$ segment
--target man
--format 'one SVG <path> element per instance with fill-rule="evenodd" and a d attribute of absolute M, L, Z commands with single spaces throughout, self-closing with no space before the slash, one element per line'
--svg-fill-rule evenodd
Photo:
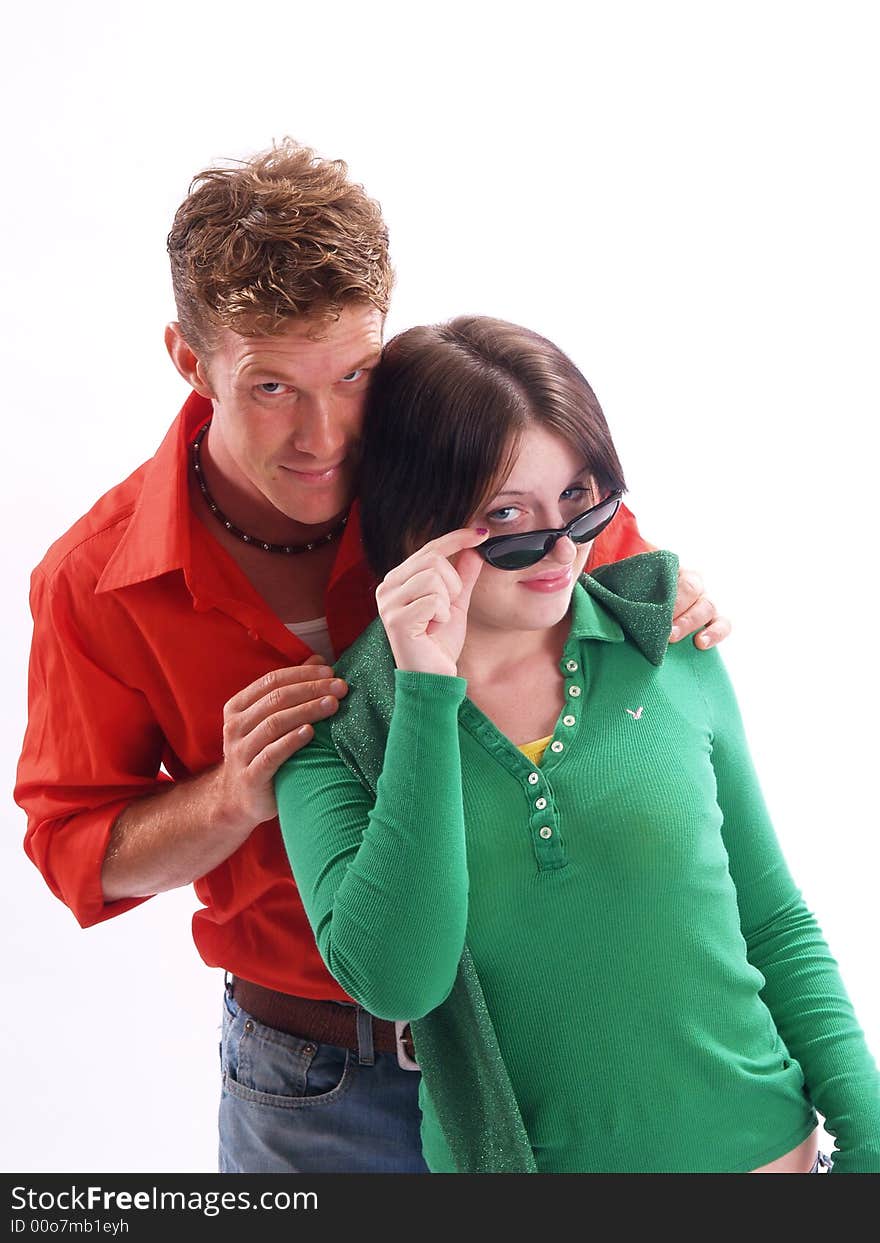
<path fill-rule="evenodd" d="M 392 279 L 385 228 L 378 206 L 347 179 L 345 166 L 287 141 L 236 169 L 209 170 L 197 177 L 176 216 L 168 241 L 178 318 L 165 332 L 170 359 L 194 390 L 153 458 L 103 498 L 51 548 L 33 576 L 30 714 L 15 795 L 30 816 L 25 849 L 83 927 L 116 916 L 154 894 L 193 882 L 202 905 L 193 920 L 195 944 L 206 963 L 226 969 L 219 1168 L 231 1172 L 421 1172 L 417 1083 L 401 1032 L 359 1011 L 328 974 L 318 955 L 289 871 L 275 818 L 272 778 L 282 762 L 310 741 L 312 723 L 334 712 L 347 689 L 330 666 L 375 614 L 374 585 L 361 554 L 354 494 L 361 417 L 371 368 L 378 360 Z M 685 575 L 676 608 L 679 635 L 701 628 L 704 647 L 724 637 L 729 627 Z M 593 564 L 643 550 L 634 518 L 625 510 L 593 549 Z"/>

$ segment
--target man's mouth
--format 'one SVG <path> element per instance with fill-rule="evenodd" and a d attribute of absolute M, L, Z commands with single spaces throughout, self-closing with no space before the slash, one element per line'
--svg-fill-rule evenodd
<path fill-rule="evenodd" d="M 305 469 L 282 464 L 281 469 L 293 475 L 298 479 L 310 483 L 317 483 L 330 482 L 339 474 L 345 459 L 341 459 L 335 463 L 322 467 Z"/>

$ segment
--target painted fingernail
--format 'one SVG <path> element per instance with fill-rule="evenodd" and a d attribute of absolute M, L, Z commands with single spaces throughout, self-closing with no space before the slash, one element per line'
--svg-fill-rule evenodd
<path fill-rule="evenodd" d="M 475 532 L 479 535 L 484 535 L 488 534 L 488 528 L 477 527 Z"/>

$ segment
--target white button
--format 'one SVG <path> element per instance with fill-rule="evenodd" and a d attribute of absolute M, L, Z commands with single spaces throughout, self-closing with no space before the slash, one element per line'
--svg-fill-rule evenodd
<path fill-rule="evenodd" d="M 564 745 L 561 741 L 557 740 L 552 742 L 550 746 L 551 751 L 558 753 L 562 752 L 564 748 Z"/>
<path fill-rule="evenodd" d="M 535 807 L 539 810 L 543 810 L 547 805 L 547 801 L 545 797 L 541 797 L 536 800 Z"/>
<path fill-rule="evenodd" d="M 575 660 L 571 659 L 566 662 L 566 670 L 570 672 L 575 672 L 578 668 L 578 664 Z"/>
<path fill-rule="evenodd" d="M 579 697 L 581 693 L 580 687 L 576 685 L 569 686 L 569 695 L 574 698 Z"/>
<path fill-rule="evenodd" d="M 568 714 L 563 717 L 563 724 L 567 726 L 572 726 L 576 723 L 576 719 L 572 714 Z"/>
<path fill-rule="evenodd" d="M 528 777 L 528 783 L 531 785 L 536 785 L 539 780 L 539 775 L 535 772 L 531 772 Z"/>
<path fill-rule="evenodd" d="M 543 826 L 539 831 L 539 836 L 543 839 L 549 839 L 552 835 L 552 829 L 547 826 Z"/>

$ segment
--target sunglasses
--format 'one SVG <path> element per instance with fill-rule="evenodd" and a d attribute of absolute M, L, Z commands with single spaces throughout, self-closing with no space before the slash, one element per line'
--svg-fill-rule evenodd
<path fill-rule="evenodd" d="M 504 535 L 491 538 L 478 545 L 475 550 L 494 568 L 513 571 L 534 565 L 551 551 L 559 539 L 567 537 L 577 545 L 589 542 L 608 526 L 615 516 L 621 503 L 622 493 L 616 490 L 600 502 L 575 517 L 564 528 L 538 530 L 512 535 Z"/>

